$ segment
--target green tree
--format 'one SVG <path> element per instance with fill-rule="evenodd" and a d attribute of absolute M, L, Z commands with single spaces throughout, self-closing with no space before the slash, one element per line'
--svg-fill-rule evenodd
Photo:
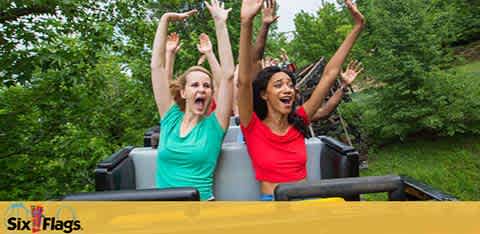
<path fill-rule="evenodd" d="M 42 200 L 69 193 L 93 190 L 93 169 L 99 161 L 125 145 L 141 145 L 144 131 L 159 121 L 151 89 L 150 66 L 151 48 L 159 17 L 167 11 L 182 11 L 197 7 L 200 13 L 184 24 L 174 24 L 170 30 L 179 32 L 184 42 L 183 50 L 178 58 L 177 71 L 181 71 L 196 63 L 199 55 L 196 48 L 197 36 L 203 31 L 215 38 L 213 23 L 202 3 L 195 1 L 155 1 L 151 0 L 87 1 L 64 1 L 47 0 L 43 1 L 11 1 L 7 4 L 0 4 L 0 76 L 3 80 L 0 89 L 0 166 L 5 169 L 0 172 L 0 200 Z M 229 1 L 226 6 L 234 7 L 229 26 L 234 49 L 238 47 L 236 42 L 239 32 L 239 2 Z"/>
<path fill-rule="evenodd" d="M 349 121 L 359 126 L 375 142 L 382 142 L 397 139 L 402 139 L 412 134 L 447 135 L 466 132 L 479 132 L 478 123 L 479 119 L 477 109 L 479 102 L 471 97 L 478 94 L 478 88 L 466 87 L 464 75 L 450 72 L 455 60 L 448 45 L 460 40 L 473 32 L 469 27 L 458 27 L 462 23 L 468 25 L 475 24 L 479 29 L 478 21 L 469 19 L 471 12 L 476 12 L 476 6 L 472 4 L 470 10 L 456 11 L 463 6 L 467 6 L 469 1 L 428 1 L 404 0 L 400 1 L 360 0 L 356 3 L 367 18 L 367 26 L 358 42 L 355 46 L 351 56 L 362 61 L 366 68 L 366 75 L 375 81 L 375 86 L 347 105 L 343 105 L 341 109 Z M 289 48 L 298 62 L 303 66 L 324 56 L 328 59 L 338 47 L 350 28 L 349 16 L 344 9 L 333 4 L 325 4 L 313 15 L 301 13 L 296 16 L 296 33 Z"/>
<path fill-rule="evenodd" d="M 295 24 L 296 30 L 290 48 L 292 55 L 297 63 L 301 66 L 309 64 L 323 56 L 327 57 L 331 57 L 345 37 L 348 32 L 351 28 L 348 13 L 342 11 L 336 8 L 335 4 L 331 3 L 326 3 L 313 15 L 306 12 L 302 12 L 296 15 L 295 20 Z"/>

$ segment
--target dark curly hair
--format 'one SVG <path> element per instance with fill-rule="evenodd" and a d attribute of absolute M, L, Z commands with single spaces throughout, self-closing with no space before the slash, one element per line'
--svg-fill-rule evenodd
<path fill-rule="evenodd" d="M 274 66 L 271 67 L 268 67 L 262 70 L 254 81 L 253 84 L 253 107 L 255 112 L 259 119 L 263 120 L 267 117 L 268 111 L 267 103 L 262 97 L 262 91 L 266 91 L 268 83 L 273 75 L 279 72 L 282 72 L 288 75 L 291 79 L 295 86 L 295 77 L 293 73 L 285 69 Z M 296 105 L 294 101 L 292 109 L 288 116 L 288 123 L 291 124 L 298 130 L 306 137 L 307 135 L 307 127 L 302 118 L 296 114 Z"/>

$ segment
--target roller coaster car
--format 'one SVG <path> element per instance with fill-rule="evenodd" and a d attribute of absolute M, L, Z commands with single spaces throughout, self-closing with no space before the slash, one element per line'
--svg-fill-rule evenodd
<path fill-rule="evenodd" d="M 456 198 L 405 176 L 393 176 L 359 177 L 359 166 L 358 153 L 355 149 L 329 137 L 314 137 L 306 140 L 307 152 L 307 177 L 306 182 L 297 184 L 283 184 L 276 187 L 274 196 L 276 201 L 282 201 L 299 200 L 315 198 L 341 197 L 348 201 L 360 201 L 360 194 L 387 192 L 390 200 L 401 201 L 422 200 L 456 200 Z M 133 147 L 127 147 L 117 152 L 98 164 L 95 171 L 96 192 L 67 195 L 61 200 L 131 201 L 192 201 L 199 200 L 199 192 L 193 188 L 155 189 L 155 176 L 157 165 L 157 150 L 149 146 L 149 142 L 146 138 L 145 143 L 146 147 L 139 148 Z M 259 183 L 255 179 L 254 174 L 245 144 L 236 142 L 241 129 L 233 123 L 226 135 L 215 173 L 214 184 L 214 193 L 217 201 L 257 201 L 260 196 Z M 146 133 L 145 138 L 151 137 Z"/>

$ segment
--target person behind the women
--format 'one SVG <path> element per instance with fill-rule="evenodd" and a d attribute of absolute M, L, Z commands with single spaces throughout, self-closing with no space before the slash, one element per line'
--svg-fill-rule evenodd
<path fill-rule="evenodd" d="M 263 0 L 243 0 L 241 13 L 239 84 L 239 97 L 238 101 L 241 127 L 247 144 L 247 148 L 256 174 L 256 179 L 261 182 L 262 200 L 271 200 L 274 189 L 279 183 L 303 181 L 306 177 L 306 147 L 304 139 L 305 126 L 321 106 L 324 98 L 335 81 L 343 63 L 364 25 L 364 19 L 351 0 L 344 0 L 354 19 L 355 25 L 344 41 L 326 66 L 323 73 L 322 78 L 312 94 L 310 99 L 297 109 L 294 105 L 295 101 L 295 86 L 293 76 L 290 72 L 276 67 L 267 67 L 258 74 L 255 72 L 251 47 L 253 20 L 262 7 Z M 268 0 L 266 5 L 271 5 L 272 1 Z"/>
<path fill-rule="evenodd" d="M 173 82 L 171 80 L 173 65 L 173 53 L 166 54 L 167 29 L 169 21 L 179 21 L 184 20 L 196 12 L 195 10 L 184 13 L 167 13 L 162 16 L 156 34 L 154 43 L 151 63 L 153 91 L 160 116 L 162 129 L 158 151 L 156 184 L 158 188 L 183 187 L 194 187 L 199 190 L 201 200 L 210 200 L 214 198 L 212 188 L 214 171 L 224 135 L 229 123 L 229 119 L 232 109 L 233 70 L 234 70 L 233 58 L 226 25 L 226 21 L 230 10 L 226 10 L 216 0 L 212 0 L 212 4 L 207 4 L 208 8 L 214 19 L 218 42 L 220 59 L 221 63 L 216 70 L 214 65 L 210 64 L 214 77 L 220 80 L 218 93 L 222 98 L 218 99 L 216 111 L 208 115 L 208 109 L 214 93 L 212 77 L 209 71 L 199 66 L 191 67 Z M 205 52 L 209 51 L 206 39 L 203 35 L 200 40 L 199 48 Z"/>
<path fill-rule="evenodd" d="M 281 62 L 279 66 L 283 69 L 285 69 L 291 72 L 296 72 L 296 68 L 297 69 L 295 64 L 291 62 L 285 49 L 281 48 L 281 53 L 280 58 L 281 56 Z"/>
<path fill-rule="evenodd" d="M 360 62 L 356 61 L 351 61 L 348 66 L 346 70 L 340 74 L 341 80 L 341 84 L 334 94 L 329 98 L 327 102 L 320 107 L 311 119 L 311 123 L 328 117 L 332 111 L 334 111 L 340 102 L 347 89 L 361 72 L 363 71 L 363 67 L 362 67 Z"/>

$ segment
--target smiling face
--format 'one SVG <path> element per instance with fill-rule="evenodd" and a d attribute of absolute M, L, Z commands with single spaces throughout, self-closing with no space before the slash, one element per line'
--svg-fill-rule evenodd
<path fill-rule="evenodd" d="M 270 112 L 272 111 L 280 113 L 284 115 L 288 115 L 292 110 L 293 104 L 295 100 L 295 93 L 294 84 L 290 76 L 283 72 L 277 72 L 269 80 L 265 91 L 262 92 L 262 99 L 264 99 L 267 104 L 268 111 Z"/>
<path fill-rule="evenodd" d="M 191 112 L 196 115 L 206 115 L 209 105 L 211 101 L 213 90 L 212 81 L 209 75 L 203 72 L 199 71 L 193 71 L 188 73 L 186 77 L 186 82 L 184 87 L 181 91 L 181 97 L 185 100 L 186 106 L 186 110 Z"/>

